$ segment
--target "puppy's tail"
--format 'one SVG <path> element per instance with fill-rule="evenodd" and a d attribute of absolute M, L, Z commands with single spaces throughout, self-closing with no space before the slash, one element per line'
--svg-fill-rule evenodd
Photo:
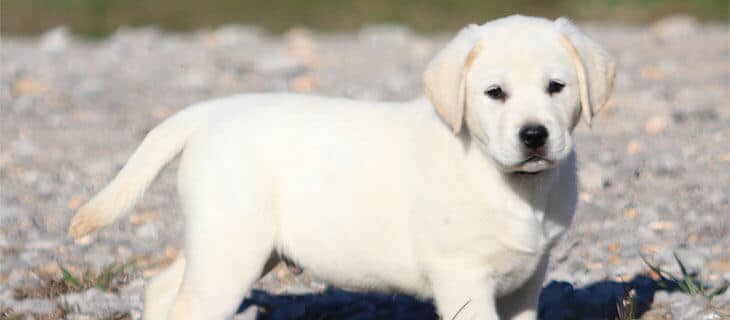
<path fill-rule="evenodd" d="M 101 227 L 111 223 L 135 205 L 142 196 L 145 190 L 164 166 L 183 149 L 189 137 L 207 118 L 207 108 L 203 106 L 192 106 L 172 116 L 150 131 L 125 165 L 111 183 L 80 208 L 72 219 L 68 232 L 73 238 L 78 238 L 88 234 Z"/>

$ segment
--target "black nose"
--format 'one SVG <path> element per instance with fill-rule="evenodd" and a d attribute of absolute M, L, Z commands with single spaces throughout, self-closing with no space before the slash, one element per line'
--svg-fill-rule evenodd
<path fill-rule="evenodd" d="M 548 136 L 548 130 L 543 125 L 535 124 L 528 124 L 520 129 L 519 133 L 519 137 L 521 141 L 526 147 L 534 149 L 544 146 Z"/>

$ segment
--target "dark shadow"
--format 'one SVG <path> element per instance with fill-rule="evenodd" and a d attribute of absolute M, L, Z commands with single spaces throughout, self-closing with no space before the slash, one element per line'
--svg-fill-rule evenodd
<path fill-rule="evenodd" d="M 612 320 L 618 318 L 618 306 L 630 290 L 635 290 L 635 316 L 638 318 L 650 309 L 655 293 L 660 290 L 673 290 L 673 288 L 662 286 L 656 281 L 646 276 L 640 275 L 628 282 L 601 281 L 590 284 L 582 288 L 575 288 L 567 282 L 552 281 L 543 289 L 540 296 L 539 319 L 546 320 L 566 320 L 607 319 Z"/>
<path fill-rule="evenodd" d="M 437 319 L 434 307 L 430 302 L 424 302 L 407 295 L 395 294 L 385 294 L 353 292 L 329 287 L 325 292 L 318 294 L 292 295 L 272 295 L 260 290 L 254 290 L 251 297 L 243 302 L 239 308 L 241 312 L 253 304 L 261 308 L 257 316 L 257 320 L 288 320 L 292 319 L 305 320 L 378 320 L 382 319 L 413 320 L 424 320 Z"/>
<path fill-rule="evenodd" d="M 256 289 L 250 298 L 245 300 L 239 308 L 240 312 L 253 305 L 261 307 L 256 320 L 381 320 L 385 319 L 400 320 L 437 320 L 434 306 L 429 302 L 421 301 L 406 295 L 360 293 L 331 288 L 320 294 L 290 295 L 272 295 Z M 603 281 L 590 284 L 581 288 L 576 288 L 566 282 L 553 281 L 543 288 L 540 297 L 539 320 L 554 320 L 617 319 L 617 306 L 631 289 L 635 290 L 636 317 L 640 316 L 650 309 L 656 291 L 673 289 L 660 286 L 658 282 L 646 276 L 637 276 L 629 282 Z"/>

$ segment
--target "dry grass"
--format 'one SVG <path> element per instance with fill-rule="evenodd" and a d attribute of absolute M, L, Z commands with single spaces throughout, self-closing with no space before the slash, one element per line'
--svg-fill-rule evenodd
<path fill-rule="evenodd" d="M 41 280 L 39 285 L 30 287 L 15 288 L 13 294 L 14 299 L 18 300 L 29 299 L 54 299 L 69 293 L 80 292 L 92 288 L 97 288 L 104 291 L 116 292 L 123 286 L 129 282 L 130 276 L 129 268 L 131 263 L 108 266 L 98 273 L 86 272 L 80 275 L 75 275 L 65 268 L 61 268 L 61 275 L 51 275 L 40 273 Z M 0 319 L 13 320 L 33 319 L 42 320 L 56 320 L 65 319 L 69 314 L 79 311 L 78 306 L 69 304 L 63 299 L 62 302 L 57 302 L 53 311 L 47 314 L 29 313 L 25 314 L 17 313 L 11 309 L 0 310 Z M 131 315 L 127 312 L 116 312 L 106 317 L 100 318 L 102 320 L 132 320 Z"/>
<path fill-rule="evenodd" d="M 77 276 L 65 268 L 61 268 L 62 273 L 61 277 L 45 275 L 41 277 L 41 282 L 38 286 L 22 288 L 16 288 L 14 291 L 14 299 L 19 300 L 30 298 L 55 298 L 65 294 L 83 291 L 92 288 L 97 288 L 104 291 L 117 292 L 118 289 L 129 282 L 129 274 L 127 271 L 131 263 L 124 264 L 108 266 L 99 273 L 85 272 L 81 275 Z"/>
<path fill-rule="evenodd" d="M 631 288 L 625 295 L 622 300 L 617 306 L 618 316 L 618 320 L 633 320 L 638 319 L 636 313 L 637 313 L 636 298 L 637 295 L 635 290 Z"/>

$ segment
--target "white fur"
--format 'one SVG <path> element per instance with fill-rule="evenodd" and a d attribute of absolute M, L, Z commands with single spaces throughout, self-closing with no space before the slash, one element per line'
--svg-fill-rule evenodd
<path fill-rule="evenodd" d="M 477 319 L 535 319 L 537 300 L 545 272 L 549 249 L 569 225 L 576 205 L 576 172 L 571 133 L 580 112 L 578 87 L 574 61 L 559 40 L 562 35 L 579 42 L 560 30 L 569 22 L 514 16 L 463 30 L 426 70 L 430 101 L 423 98 L 402 104 L 367 102 L 290 94 L 248 94 L 204 102 L 171 117 L 149 135 L 114 181 L 78 212 L 69 231 L 77 237 L 110 222 L 133 205 L 160 168 L 182 148 L 178 185 L 186 219 L 185 244 L 187 259 L 182 258 L 151 284 L 146 296 L 146 319 L 158 319 L 169 313 L 170 319 L 221 319 L 229 317 L 263 271 L 272 251 L 287 256 L 306 270 L 336 286 L 361 290 L 396 291 L 434 300 L 442 319 Z M 519 128 L 529 122 L 542 123 L 551 132 L 543 160 L 524 163 L 525 156 L 518 137 Z M 503 103 L 483 95 L 485 88 L 497 83 L 510 93 Z M 567 84 L 561 94 L 548 95 L 545 91 L 548 79 L 559 78 Z M 456 73 L 477 42 L 481 47 L 470 67 Z M 605 90 L 605 100 L 610 89 L 591 83 L 592 97 Z M 589 74 L 602 74 L 591 70 L 605 67 L 589 61 L 585 66 Z M 453 134 L 460 121 L 466 124 L 458 135 Z M 464 76 L 464 85 L 453 85 Z M 587 44 L 574 44 L 579 51 Z M 529 176 L 515 171 L 538 173 Z"/>

